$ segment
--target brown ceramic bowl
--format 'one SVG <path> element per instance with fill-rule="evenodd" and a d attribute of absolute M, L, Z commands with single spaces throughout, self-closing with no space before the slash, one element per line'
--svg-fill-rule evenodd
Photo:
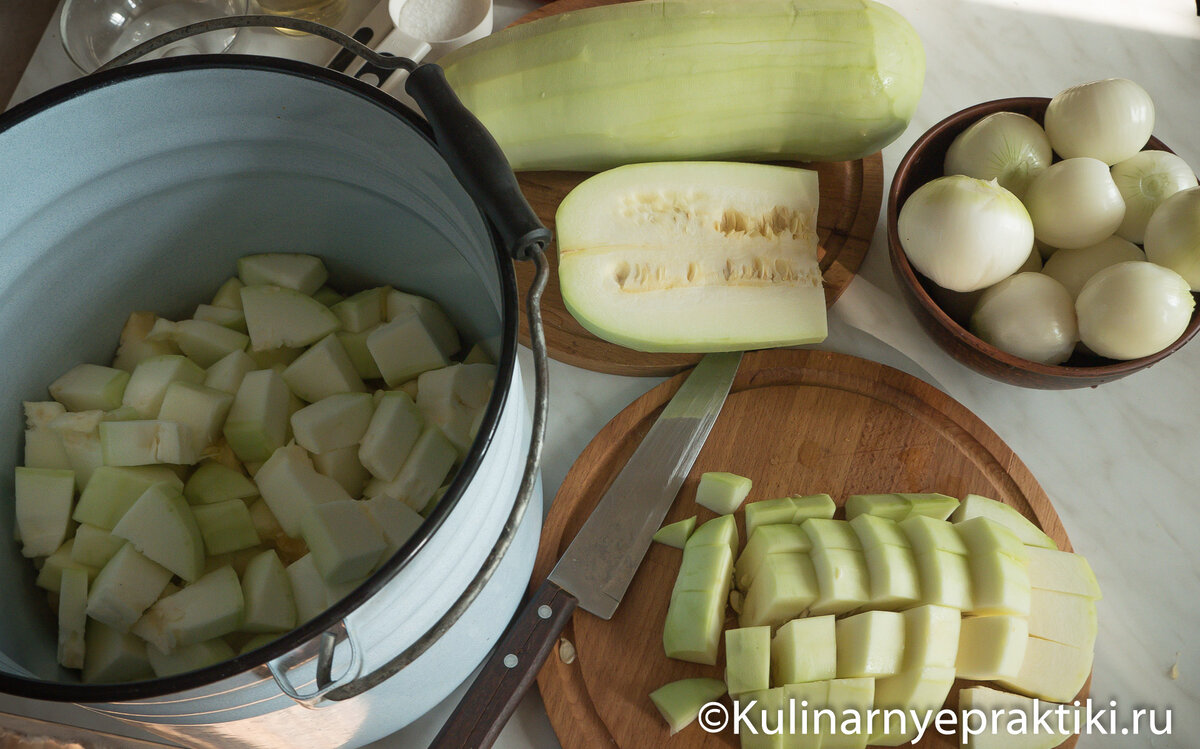
<path fill-rule="evenodd" d="M 908 261 L 899 241 L 897 223 L 900 208 L 918 187 L 943 175 L 944 157 L 955 137 L 976 121 L 996 112 L 1009 111 L 1026 115 L 1041 123 L 1050 99 L 1037 97 L 1023 97 L 990 101 L 964 109 L 944 119 L 919 138 L 901 161 L 891 185 L 887 205 L 887 230 L 892 269 L 907 302 L 922 326 L 947 353 L 973 369 L 996 380 L 1024 387 L 1044 389 L 1067 389 L 1096 386 L 1142 370 L 1165 358 L 1188 342 L 1200 329 L 1200 310 L 1194 313 L 1191 322 L 1180 338 L 1164 350 L 1150 356 L 1126 361 L 1118 361 L 1078 352 L 1062 365 L 1040 364 L 1006 353 L 976 337 L 966 328 L 972 297 L 943 289 L 917 272 Z M 1145 148 L 1170 151 L 1162 142 L 1152 137 Z"/>

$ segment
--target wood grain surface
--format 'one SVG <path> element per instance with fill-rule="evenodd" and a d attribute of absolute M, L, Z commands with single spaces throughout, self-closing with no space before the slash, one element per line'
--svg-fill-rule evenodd
<path fill-rule="evenodd" d="M 860 160 L 812 164 L 772 162 L 785 165 L 812 168 L 818 172 L 820 191 L 818 218 L 819 261 L 824 281 L 827 306 L 831 306 L 846 288 L 863 261 L 876 227 L 883 198 L 883 170 L 881 154 L 877 153 Z M 551 277 L 541 304 L 549 354 L 559 361 L 600 372 L 633 376 L 670 375 L 696 364 L 701 354 L 660 354 L 639 352 L 600 339 L 581 326 L 566 309 L 560 293 L 557 276 L 557 248 L 548 252 Z M 553 231 L 556 208 L 569 191 L 593 173 L 587 172 L 519 172 L 518 182 L 542 222 Z M 514 25 L 567 11 L 612 4 L 621 0 L 556 0 L 519 19 Z M 515 263 L 517 278 L 522 297 L 532 282 L 535 271 L 529 263 Z M 528 323 L 522 312 L 520 340 L 529 345 Z"/>
<path fill-rule="evenodd" d="M 903 372 L 855 357 L 819 351 L 777 350 L 747 353 L 720 416 L 665 522 L 674 522 L 695 514 L 702 523 L 715 515 L 693 503 L 698 478 L 704 471 L 731 471 L 754 479 L 749 502 L 794 494 L 830 493 L 841 504 L 849 493 L 936 491 L 959 497 L 972 492 L 998 499 L 1022 511 L 1067 551 L 1071 544 L 1050 500 L 1015 454 L 970 411 L 943 393 Z M 672 739 L 647 695 L 666 682 L 689 677 L 723 677 L 723 657 L 712 667 L 667 659 L 662 650 L 662 627 L 682 552 L 653 543 L 616 614 L 610 622 L 577 610 L 562 636 L 573 645 L 574 659 L 553 652 L 537 678 L 551 721 L 564 749 L 665 746 L 717 748 L 739 745 L 731 732 L 710 736 L 694 723 Z M 535 586 L 546 576 L 684 378 L 682 374 L 656 387 L 617 415 L 586 447 L 562 483 L 544 528 L 533 579 Z M 953 739 L 931 735 L 918 744 L 926 749 L 958 747 Z M 743 513 L 736 514 L 744 543 Z M 947 705 L 956 706 L 959 683 Z"/>

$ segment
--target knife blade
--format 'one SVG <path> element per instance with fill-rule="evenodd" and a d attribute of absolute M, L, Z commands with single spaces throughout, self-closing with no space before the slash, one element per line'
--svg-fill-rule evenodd
<path fill-rule="evenodd" d="M 497 646 L 431 746 L 465 748 L 490 747 L 537 674 L 577 606 L 604 619 L 612 618 L 651 542 L 694 463 L 725 402 L 742 356 L 740 352 L 707 354 L 685 380 L 603 496 L 545 581 L 535 590 L 504 633 Z"/>

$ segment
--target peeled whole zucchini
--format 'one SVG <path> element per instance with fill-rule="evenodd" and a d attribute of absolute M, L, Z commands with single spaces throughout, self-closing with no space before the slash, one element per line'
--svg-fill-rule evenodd
<path fill-rule="evenodd" d="M 812 170 L 757 164 L 717 162 L 668 162 L 622 166 L 587 179 L 565 197 L 556 214 L 560 289 L 566 307 L 582 326 L 601 338 L 642 352 L 702 352 L 742 350 L 817 342 L 826 338 L 826 307 L 817 255 L 818 174 Z"/>
<path fill-rule="evenodd" d="M 836 161 L 857 159 L 880 150 L 904 132 L 921 95 L 925 63 L 922 45 L 912 26 L 894 10 L 870 0 L 644 0 L 563 13 L 501 31 L 447 55 L 441 62 L 457 95 L 496 137 L 514 169 L 596 170 L 634 162 L 697 159 Z"/>

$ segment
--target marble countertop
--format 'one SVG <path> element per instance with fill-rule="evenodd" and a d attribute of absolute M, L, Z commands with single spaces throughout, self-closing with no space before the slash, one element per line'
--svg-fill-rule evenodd
<path fill-rule="evenodd" d="M 856 354 L 904 369 L 942 388 L 976 413 L 1016 451 L 1052 498 L 1077 550 L 1088 556 L 1104 589 L 1091 695 L 1100 703 L 1173 709 L 1173 735 L 1141 738 L 1090 736 L 1080 743 L 1088 747 L 1120 746 L 1191 747 L 1200 733 L 1200 646 L 1191 641 L 1200 623 L 1200 445 L 1200 344 L 1190 345 L 1152 369 L 1096 389 L 1056 392 L 1025 390 L 991 381 L 957 364 L 925 337 L 902 303 L 888 267 L 883 217 L 860 274 L 831 312 L 831 335 L 822 348 Z M 926 44 L 927 74 L 923 96 L 910 128 L 883 152 L 886 185 L 905 152 L 923 131 L 952 112 L 983 100 L 1022 95 L 1051 96 L 1068 85 L 1108 77 L 1128 77 L 1141 83 L 1156 101 L 1156 134 L 1195 167 L 1200 167 L 1200 83 L 1200 20 L 1192 3 L 1176 0 L 886 0 L 913 24 Z M 547 497 L 552 497 L 575 457 L 610 417 L 659 381 L 597 374 L 556 363 L 551 366 L 552 411 L 543 471 Z M 76 75 L 61 51 L 53 23 L 14 97 L 21 99 Z M 537 694 L 531 694 L 501 735 L 497 747 L 558 747 Z M 423 721 L 374 745 L 380 747 L 424 746 L 448 710 L 453 698 Z M 503 0 L 496 7 L 497 27 L 535 6 L 528 0 Z M 35 705 L 4 703 L 0 709 L 52 720 Z"/>

